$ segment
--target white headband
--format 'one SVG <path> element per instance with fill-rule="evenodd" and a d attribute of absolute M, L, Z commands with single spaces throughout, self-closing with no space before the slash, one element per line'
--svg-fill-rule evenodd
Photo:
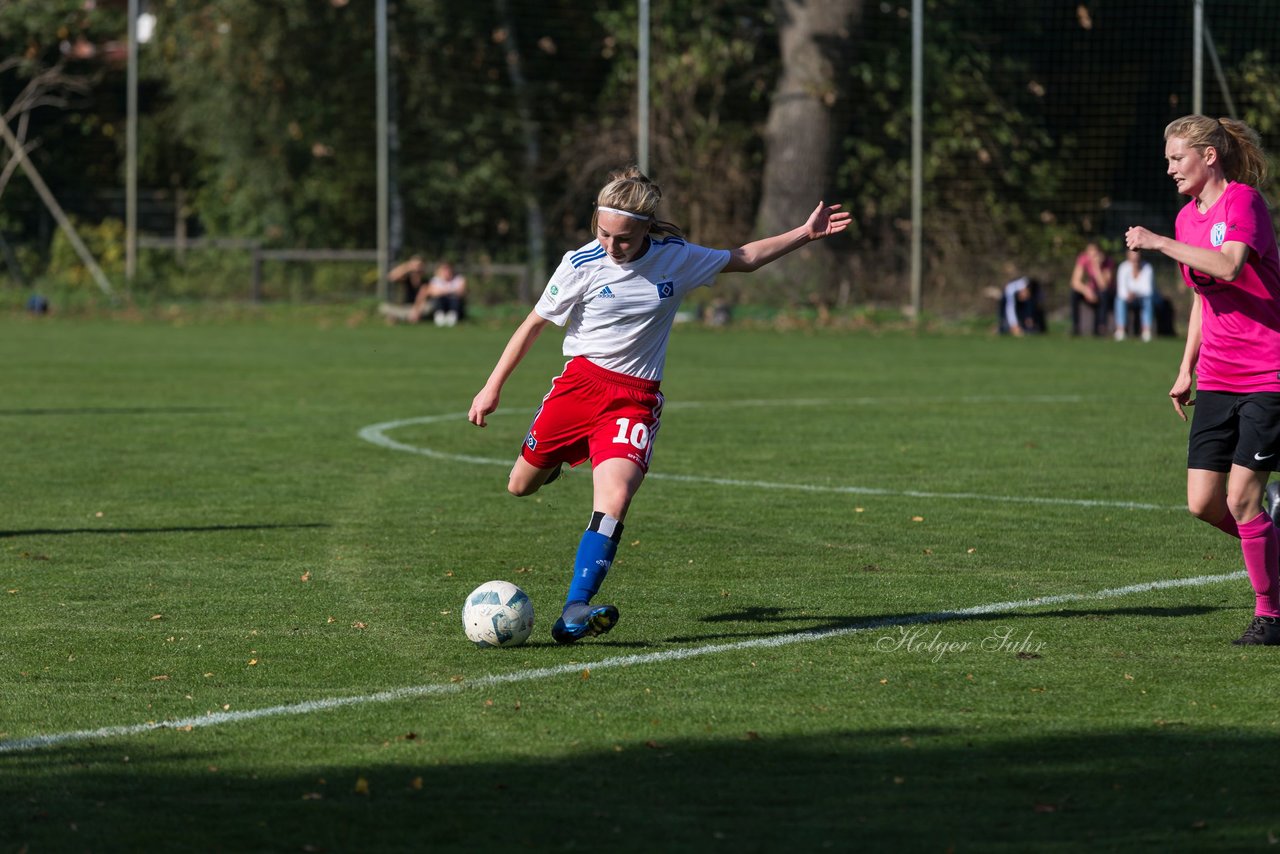
<path fill-rule="evenodd" d="M 652 220 L 652 216 L 648 216 L 633 212 L 610 207 L 597 205 L 597 212 L 607 212 L 638 220 L 645 221 Z"/>

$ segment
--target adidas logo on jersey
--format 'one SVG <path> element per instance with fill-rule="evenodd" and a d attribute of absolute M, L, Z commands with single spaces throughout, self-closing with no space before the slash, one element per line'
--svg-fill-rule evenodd
<path fill-rule="evenodd" d="M 600 292 L 599 297 L 602 298 L 608 298 L 610 299 L 615 298 L 615 294 L 611 290 L 609 286 L 607 286 Z"/>

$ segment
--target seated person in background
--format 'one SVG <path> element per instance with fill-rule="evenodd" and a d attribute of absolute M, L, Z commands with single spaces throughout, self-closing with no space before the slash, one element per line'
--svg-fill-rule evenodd
<path fill-rule="evenodd" d="M 1042 302 L 1042 287 L 1036 279 L 1024 276 L 1013 280 L 1004 286 L 998 305 L 999 333 L 1020 337 L 1026 334 L 1039 334 L 1046 332 L 1046 322 Z"/>
<path fill-rule="evenodd" d="M 420 256 L 414 255 L 388 272 L 388 280 L 393 284 L 400 283 L 402 287 L 402 301 L 405 305 L 414 303 L 424 282 L 425 272 L 425 264 Z"/>
<path fill-rule="evenodd" d="M 1126 255 L 1126 260 L 1117 270 L 1117 292 L 1115 304 L 1116 317 L 1115 340 L 1122 341 L 1126 338 L 1128 308 L 1132 306 L 1139 309 L 1141 320 L 1141 339 L 1145 342 L 1151 341 L 1154 315 L 1154 274 L 1152 265 L 1141 258 L 1140 250 L 1128 249 Z"/>
<path fill-rule="evenodd" d="M 1083 333 L 1081 326 L 1081 310 L 1084 306 L 1093 312 L 1092 335 L 1101 335 L 1105 332 L 1110 318 L 1113 300 L 1114 264 L 1096 241 L 1089 241 L 1084 250 L 1076 259 L 1071 278 L 1071 334 L 1075 336 Z"/>
<path fill-rule="evenodd" d="M 381 304 L 378 309 L 387 319 L 387 323 L 408 322 L 416 322 L 417 318 L 413 310 L 419 293 L 424 287 L 425 265 L 420 256 L 415 255 L 388 271 L 388 283 L 392 286 L 399 284 L 402 289 L 402 302 L 387 301 Z"/>
<path fill-rule="evenodd" d="M 437 267 L 435 273 L 428 283 L 419 289 L 410 314 L 410 322 L 418 322 L 424 314 L 431 313 L 436 326 L 452 326 L 465 317 L 465 302 L 467 287 L 466 278 L 456 273 L 451 263 L 446 260 Z"/>

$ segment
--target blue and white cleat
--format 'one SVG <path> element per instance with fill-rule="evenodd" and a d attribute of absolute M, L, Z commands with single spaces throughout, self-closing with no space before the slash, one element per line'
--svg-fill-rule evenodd
<path fill-rule="evenodd" d="M 553 639 L 558 643 L 569 644 L 586 637 L 592 637 L 609 632 L 619 619 L 619 611 L 615 605 L 592 605 L 584 603 L 576 603 L 566 607 L 551 629 Z"/>

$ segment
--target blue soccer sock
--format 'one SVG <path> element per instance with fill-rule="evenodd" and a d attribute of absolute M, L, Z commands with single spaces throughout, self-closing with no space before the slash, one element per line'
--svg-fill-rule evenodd
<path fill-rule="evenodd" d="M 591 521 L 580 542 L 574 564 L 574 574 L 566 598 L 565 606 L 589 603 L 592 597 L 597 593 L 607 574 L 615 556 L 624 525 L 618 520 L 598 510 L 592 514 Z"/>

